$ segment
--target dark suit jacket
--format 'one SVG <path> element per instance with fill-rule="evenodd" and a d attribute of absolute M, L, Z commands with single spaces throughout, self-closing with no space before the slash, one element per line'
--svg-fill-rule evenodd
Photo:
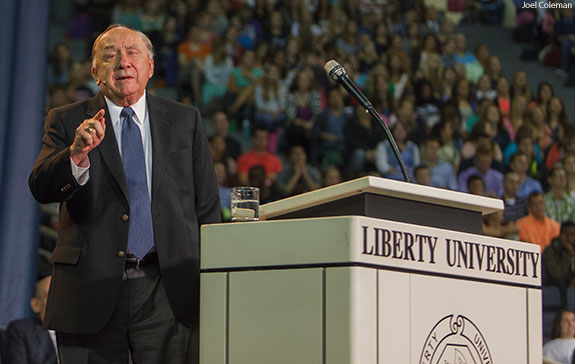
<path fill-rule="evenodd" d="M 5 354 L 5 364 L 57 364 L 57 356 L 55 348 L 47 330 L 42 328 L 42 324 L 39 318 L 27 318 L 14 321 L 9 324 L 6 331 Z"/>
<path fill-rule="evenodd" d="M 93 333 L 102 329 L 111 316 L 119 294 L 126 251 L 130 208 L 128 202 L 123 166 L 104 97 L 100 94 L 93 98 L 51 110 L 46 119 L 42 148 L 29 179 L 30 188 L 35 198 L 42 203 L 61 202 L 57 243 L 51 259 L 54 265 L 45 318 L 43 326 L 65 333 Z M 189 327 L 197 325 L 199 308 L 199 241 L 201 224 L 219 222 L 220 217 L 218 188 L 202 120 L 197 109 L 149 94 L 147 98 L 153 150 L 151 204 L 155 244 L 162 276 L 172 310 L 181 323 Z M 86 185 L 80 187 L 72 176 L 69 147 L 73 141 L 76 129 L 83 120 L 92 117 L 101 108 L 106 109 L 106 134 L 100 145 L 89 153 L 90 162 L 89 179 Z"/>

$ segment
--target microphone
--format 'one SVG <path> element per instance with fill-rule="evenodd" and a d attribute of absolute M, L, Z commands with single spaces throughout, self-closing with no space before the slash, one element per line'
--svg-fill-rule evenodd
<path fill-rule="evenodd" d="M 347 92 L 353 96 L 360 104 L 364 109 L 369 110 L 373 108 L 371 103 L 354 82 L 350 79 L 345 70 L 338 62 L 334 60 L 330 60 L 323 66 L 326 72 L 330 78 L 345 88 Z"/>
<path fill-rule="evenodd" d="M 375 120 L 379 121 L 385 132 L 389 141 L 395 156 L 399 163 L 405 182 L 411 182 L 402 157 L 394 138 L 386 124 L 367 98 L 352 80 L 348 76 L 344 68 L 335 60 L 329 60 L 323 67 L 330 78 L 345 88 L 348 93 L 352 95 L 360 104 Z"/>

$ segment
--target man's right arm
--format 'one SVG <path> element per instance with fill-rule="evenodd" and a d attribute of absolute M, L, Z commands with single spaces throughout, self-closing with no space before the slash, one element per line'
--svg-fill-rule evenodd
<path fill-rule="evenodd" d="M 61 202 L 70 198 L 77 189 L 87 183 L 89 176 L 88 171 L 90 164 L 88 153 L 99 145 L 105 134 L 104 110 L 100 109 L 91 119 L 86 119 L 77 126 L 75 130 L 66 130 L 61 114 L 55 110 L 50 111 L 46 119 L 42 147 L 29 179 L 29 185 L 32 193 L 37 200 L 42 203 Z"/>
<path fill-rule="evenodd" d="M 60 113 L 51 109 L 46 118 L 42 146 L 38 157 L 29 178 L 29 187 L 34 197 L 41 203 L 61 202 L 70 198 L 79 186 L 72 173 L 71 163 L 70 146 L 72 143 L 72 139 L 66 135 L 65 127 Z"/>

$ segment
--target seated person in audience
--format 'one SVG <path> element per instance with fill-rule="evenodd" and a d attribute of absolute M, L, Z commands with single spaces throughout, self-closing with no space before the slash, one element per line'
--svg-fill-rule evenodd
<path fill-rule="evenodd" d="M 335 166 L 327 166 L 322 170 L 321 177 L 321 187 L 326 187 L 338 184 L 342 182 L 342 174 L 339 168 Z"/>
<path fill-rule="evenodd" d="M 268 150 L 274 154 L 277 149 L 277 144 L 279 135 L 283 129 L 286 119 L 286 97 L 287 89 L 282 84 L 280 77 L 280 72 L 277 66 L 273 64 L 266 64 L 264 75 L 255 88 L 255 116 L 256 124 L 260 125 L 266 128 L 270 134 L 270 141 Z"/>
<path fill-rule="evenodd" d="M 503 216 L 503 211 L 496 211 L 483 217 L 483 235 L 501 238 L 514 239 L 517 237 L 519 231 L 517 227 L 514 223 L 505 224 Z"/>
<path fill-rule="evenodd" d="M 376 156 L 376 148 L 379 142 L 385 139 L 385 133 L 379 122 L 375 121 L 359 104 L 356 109 L 353 117 L 349 119 L 344 129 L 344 133 L 346 138 L 346 146 L 350 155 L 346 163 L 347 171 L 347 175 L 353 178 L 365 171 L 372 169 L 375 164 Z"/>
<path fill-rule="evenodd" d="M 312 132 L 311 159 L 313 163 L 318 163 L 322 165 L 333 165 L 331 164 L 341 165 L 344 163 L 343 154 L 345 147 L 345 138 L 344 129 L 349 117 L 344 108 L 344 99 L 342 94 L 342 90 L 338 87 L 333 87 L 328 90 L 327 95 L 327 107 L 318 117 L 313 127 Z"/>
<path fill-rule="evenodd" d="M 431 171 L 428 165 L 426 164 L 419 164 L 414 170 L 414 182 L 421 185 L 430 186 L 432 176 L 431 175 Z"/>
<path fill-rule="evenodd" d="M 547 152 L 545 160 L 545 164 L 548 170 L 552 169 L 553 165 L 561 160 L 566 155 L 575 153 L 575 125 L 571 124 L 565 124 L 563 127 L 563 132 L 558 141 L 551 146 Z"/>
<path fill-rule="evenodd" d="M 49 276 L 38 281 L 35 288 L 34 296 L 30 301 L 30 305 L 33 311 L 37 316 L 32 318 L 26 318 L 13 321 L 7 326 L 5 341 L 5 358 L 6 364 L 56 364 L 58 361 L 57 356 L 56 337 L 54 331 L 42 328 L 42 322 L 44 319 L 46 303 L 51 277 Z"/>
<path fill-rule="evenodd" d="M 565 222 L 561 224 L 559 237 L 552 240 L 550 245 L 545 248 L 542 254 L 542 262 L 543 280 L 542 284 L 545 286 L 555 286 L 559 288 L 561 295 L 562 307 L 566 307 L 567 303 L 567 288 L 575 286 L 575 222 Z"/>
<path fill-rule="evenodd" d="M 233 118 L 237 120 L 241 120 L 245 118 L 249 118 L 253 115 L 254 97 L 254 92 L 256 83 L 263 75 L 263 71 L 255 61 L 255 52 L 248 50 L 242 54 L 240 64 L 234 68 L 229 78 L 227 99 L 230 104 L 229 110 Z"/>
<path fill-rule="evenodd" d="M 545 195 L 546 215 L 558 222 L 561 223 L 565 221 L 575 221 L 575 199 L 568 195 L 566 191 L 567 179 L 565 170 L 562 164 L 558 163 L 553 168 L 548 178 L 550 189 Z"/>
<path fill-rule="evenodd" d="M 322 97 L 315 84 L 315 78 L 312 70 L 308 68 L 303 68 L 298 71 L 293 80 L 292 85 L 287 95 L 286 104 L 286 109 L 287 123 L 284 134 L 284 139 L 283 144 L 288 147 L 298 144 L 303 145 L 309 151 L 311 140 L 313 127 L 317 117 L 322 111 Z"/>
<path fill-rule="evenodd" d="M 432 137 L 428 137 L 421 147 L 421 161 L 429 167 L 431 175 L 430 186 L 444 188 L 452 190 L 457 190 L 457 179 L 452 164 L 447 162 L 440 162 L 439 159 L 440 142 L 438 138 Z"/>
<path fill-rule="evenodd" d="M 520 151 L 526 154 L 528 158 L 528 175 L 535 177 L 537 176 L 538 168 L 542 161 L 541 153 L 537 141 L 534 137 L 534 128 L 529 124 L 527 123 L 519 128 L 515 137 L 515 141 L 508 144 L 504 152 L 504 161 L 506 165 L 509 165 L 511 156 L 516 152 Z"/>
<path fill-rule="evenodd" d="M 470 176 L 467 180 L 467 192 L 471 194 L 481 196 L 485 196 L 485 184 L 481 176 L 477 174 L 475 174 Z"/>
<path fill-rule="evenodd" d="M 554 360 L 562 364 L 572 364 L 573 355 L 575 348 L 575 313 L 569 310 L 562 310 L 564 309 L 558 311 L 553 322 L 551 337 L 552 339 L 543 346 L 543 357 L 547 359 Z"/>
<path fill-rule="evenodd" d="M 420 154 L 418 146 L 412 141 L 407 139 L 407 132 L 403 121 L 398 121 L 391 126 L 391 131 L 408 173 L 410 177 L 413 177 L 413 170 L 420 162 Z M 396 157 L 389 141 L 386 140 L 381 142 L 377 145 L 375 161 L 378 172 L 384 177 L 397 180 L 403 180 L 404 178 L 399 162 Z"/>
<path fill-rule="evenodd" d="M 500 172 L 490 168 L 493 157 L 492 149 L 490 143 L 482 143 L 477 146 L 477 148 L 474 159 L 474 166 L 466 169 L 459 175 L 459 189 L 463 192 L 467 192 L 467 181 L 470 176 L 478 174 L 482 178 L 485 184 L 485 192 L 487 193 L 492 192 L 499 196 L 503 191 L 503 174 Z"/>
<path fill-rule="evenodd" d="M 527 199 L 526 197 L 518 197 L 517 194 L 521 184 L 519 175 L 513 171 L 509 171 L 504 175 L 503 188 L 503 194 L 501 197 L 504 202 L 504 210 L 503 214 L 505 223 L 514 222 L 528 214 Z"/>
<path fill-rule="evenodd" d="M 290 148 L 289 161 L 278 175 L 277 180 L 279 186 L 283 191 L 286 196 L 292 196 L 314 190 L 319 188 L 320 176 L 320 172 L 314 167 L 307 163 L 307 156 L 302 145 L 295 145 Z"/>
<path fill-rule="evenodd" d="M 266 176 L 266 170 L 264 165 L 258 164 L 253 166 L 249 169 L 248 176 L 248 185 L 254 187 L 258 187 L 260 190 L 260 205 L 276 201 L 283 198 L 284 196 L 274 180 L 269 180 Z"/>
<path fill-rule="evenodd" d="M 543 190 L 540 182 L 528 176 L 527 171 L 528 173 L 529 164 L 528 166 L 529 161 L 528 156 L 524 153 L 519 151 L 511 156 L 509 166 L 510 170 L 516 172 L 519 176 L 521 184 L 518 192 L 516 196 L 522 197 L 526 197 L 530 195 L 534 192 L 543 192 Z"/>
<path fill-rule="evenodd" d="M 274 181 L 278 174 L 282 169 L 282 162 L 277 156 L 268 152 L 267 148 L 269 140 L 269 134 L 267 130 L 263 128 L 255 127 L 252 132 L 252 149 L 239 157 L 237 165 L 238 181 L 241 185 L 246 186 L 248 185 L 248 173 L 251 168 L 256 165 L 263 165 L 266 173 L 265 177 L 268 182 Z"/>
<path fill-rule="evenodd" d="M 218 111 L 213 114 L 212 118 L 213 130 L 214 130 L 213 135 L 220 135 L 225 138 L 226 150 L 230 157 L 236 160 L 241 154 L 241 146 L 240 142 L 229 133 L 229 127 L 230 125 L 228 117 L 224 111 Z"/>
<path fill-rule="evenodd" d="M 209 144 L 210 154 L 214 163 L 219 161 L 225 165 L 226 169 L 227 180 L 222 184 L 226 186 L 231 186 L 235 184 L 235 180 L 237 169 L 237 164 L 235 160 L 228 155 L 227 148 L 224 137 L 220 135 L 214 135 L 209 138 Z"/>
<path fill-rule="evenodd" d="M 519 239 L 522 241 L 528 242 L 540 245 L 541 249 L 542 250 L 550 244 L 552 239 L 559 236 L 560 228 L 560 224 L 545 215 L 545 203 L 543 195 L 541 192 L 533 192 L 528 198 L 528 206 L 529 214 L 521 219 L 517 220 L 517 225 L 519 229 Z"/>
<path fill-rule="evenodd" d="M 225 184 L 228 179 L 228 177 L 225 164 L 220 161 L 214 161 L 214 168 L 218 185 L 220 200 L 220 207 L 222 215 L 222 221 L 231 221 L 231 188 L 226 186 Z"/>

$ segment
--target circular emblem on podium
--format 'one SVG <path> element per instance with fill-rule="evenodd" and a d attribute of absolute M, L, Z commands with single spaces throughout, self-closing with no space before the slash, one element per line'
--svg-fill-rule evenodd
<path fill-rule="evenodd" d="M 491 364 L 493 363 L 487 343 L 485 339 L 475 324 L 465 316 L 460 315 L 456 316 L 452 314 L 441 319 L 433 328 L 427 337 L 420 357 L 419 364 Z"/>

